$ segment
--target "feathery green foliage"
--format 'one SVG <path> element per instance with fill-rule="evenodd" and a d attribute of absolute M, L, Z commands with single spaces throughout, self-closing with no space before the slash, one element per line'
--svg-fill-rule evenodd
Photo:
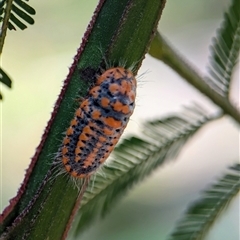
<path fill-rule="evenodd" d="M 145 123 L 144 130 L 144 137 L 138 137 L 134 136 L 124 140 L 119 146 L 115 148 L 112 161 L 102 167 L 101 171 L 94 176 L 93 176 L 88 188 L 84 195 L 79 212 L 79 220 L 75 220 L 78 224 L 76 234 L 89 224 L 99 215 L 105 215 L 112 206 L 126 190 L 152 172 L 157 167 L 161 165 L 168 160 L 174 158 L 187 141 L 193 135 L 209 122 L 221 116 L 207 116 L 199 106 L 194 106 L 184 111 L 180 114 L 160 120 L 157 120 Z"/>
<path fill-rule="evenodd" d="M 34 9 L 22 0 L 2 0 L 0 3 L 0 22 L 2 22 L 0 30 L 0 55 L 1 55 L 6 35 L 7 29 L 12 30 L 16 30 L 16 26 L 22 30 L 23 30 L 28 27 L 27 26 L 24 22 L 24 21 L 31 25 L 35 23 L 34 22 L 33 18 L 29 15 L 33 15 L 36 13 Z M 6 85 L 11 88 L 11 82 L 12 82 L 8 75 L 1 69 L 0 70 L 0 82 L 4 83 Z M 0 101 L 2 98 L 2 96 L 0 92 Z"/>
<path fill-rule="evenodd" d="M 33 8 L 23 1 L 21 0 L 15 0 L 11 1 L 7 0 L 2 0 L 0 4 L 0 16 L 1 16 L 0 20 L 3 21 L 4 17 L 8 19 L 8 23 L 7 26 L 9 30 L 16 30 L 16 26 L 17 27 L 22 30 L 23 30 L 28 27 L 27 26 L 23 21 L 23 20 L 27 23 L 32 25 L 34 22 L 33 18 L 29 15 L 35 15 L 36 12 L 35 12 L 34 8 Z M 6 10 L 8 5 L 9 7 L 10 5 L 10 14 L 8 14 Z"/>
<path fill-rule="evenodd" d="M 214 221 L 231 200 L 236 196 L 240 189 L 240 164 L 236 164 L 231 166 L 229 172 L 207 190 L 204 193 L 201 199 L 192 204 L 188 209 L 185 215 L 179 222 L 176 227 L 176 228 L 169 238 L 169 240 L 199 240 L 203 239 L 206 234 L 208 229 L 210 228 Z"/>
<path fill-rule="evenodd" d="M 2 68 L 0 68 L 0 82 L 1 82 L 7 86 L 7 87 L 11 88 L 12 81 L 11 80 L 8 75 L 4 72 Z M 2 99 L 2 96 L 0 92 L 0 99 Z"/>
<path fill-rule="evenodd" d="M 211 87 L 216 91 L 223 96 L 228 97 L 231 80 L 233 69 L 237 61 L 239 55 L 240 43 L 240 0 L 234 0 L 228 10 L 224 16 L 224 20 L 221 27 L 217 32 L 217 36 L 213 38 L 213 43 L 210 48 L 211 52 L 209 67 L 208 68 L 210 76 L 206 78 Z"/>

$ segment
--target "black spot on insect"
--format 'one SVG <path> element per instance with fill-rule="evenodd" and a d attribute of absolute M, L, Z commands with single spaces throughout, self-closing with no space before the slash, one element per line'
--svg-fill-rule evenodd
<path fill-rule="evenodd" d="M 94 121 L 96 122 L 96 124 L 100 125 L 98 126 L 103 126 L 104 125 L 102 121 L 98 120 Z"/>

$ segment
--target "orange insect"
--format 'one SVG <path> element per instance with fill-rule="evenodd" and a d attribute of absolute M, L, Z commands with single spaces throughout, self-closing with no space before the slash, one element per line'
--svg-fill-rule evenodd
<path fill-rule="evenodd" d="M 85 178 L 91 175 L 107 158 L 114 148 L 124 130 L 135 107 L 136 87 L 136 79 L 131 71 L 121 67 L 117 67 L 106 70 L 102 75 L 98 77 L 95 85 L 89 92 L 88 97 L 81 103 L 80 107 L 76 110 L 75 115 L 67 131 L 60 151 L 62 162 L 67 172 L 76 178 Z"/>

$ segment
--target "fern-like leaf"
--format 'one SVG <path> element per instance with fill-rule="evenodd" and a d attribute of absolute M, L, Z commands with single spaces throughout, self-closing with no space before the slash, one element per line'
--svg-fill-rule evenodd
<path fill-rule="evenodd" d="M 122 194 L 135 183 L 141 180 L 146 176 L 151 173 L 154 169 L 162 164 L 167 160 L 174 157 L 176 155 L 187 140 L 207 123 L 217 117 L 209 117 L 201 111 L 195 107 L 187 110 L 183 114 L 166 118 L 166 119 L 149 122 L 145 124 L 144 131 L 144 138 L 134 137 L 126 139 L 115 149 L 112 160 L 101 169 L 102 174 L 98 173 L 94 176 L 92 178 L 88 188 L 83 197 L 78 217 L 75 222 L 78 222 L 77 233 L 78 233 L 98 215 L 105 215 L 107 212 Z"/>
<path fill-rule="evenodd" d="M 240 45 L 240 0 L 233 0 L 231 5 L 227 11 L 224 16 L 224 20 L 221 27 L 217 32 L 217 36 L 213 38 L 213 43 L 210 48 L 211 52 L 210 61 L 210 65 L 208 68 L 210 77 L 205 77 L 209 84 L 219 93 L 223 96 L 228 96 L 232 73 L 233 73 L 233 69 L 237 61 L 239 53 Z"/>
<path fill-rule="evenodd" d="M 2 68 L 0 68 L 0 82 L 1 82 L 10 88 L 11 88 L 12 81 L 11 80 L 9 76 L 4 72 Z M 0 92 L 0 100 L 2 100 L 2 96 Z"/>
<path fill-rule="evenodd" d="M 36 13 L 34 9 L 35 8 L 33 8 L 21 0 L 13 0 L 13 3 L 8 3 L 11 2 L 7 0 L 3 0 L 0 4 L 0 13 L 1 21 L 5 18 L 7 18 L 8 24 L 7 26 L 9 30 L 16 30 L 16 27 L 21 28 L 19 29 L 23 30 L 28 27 L 27 26 L 23 21 L 23 20 L 29 24 L 34 24 L 34 19 L 29 15 L 33 15 Z M 6 7 L 7 9 L 7 4 L 9 4 L 10 11 L 5 11 Z"/>
<path fill-rule="evenodd" d="M 22 30 L 24 30 L 28 26 L 21 21 L 23 20 L 30 24 L 34 24 L 34 20 L 33 19 L 30 15 L 34 15 L 36 13 L 34 9 L 27 4 L 21 0 L 3 0 L 1 1 L 0 2 L 0 22 L 2 22 L 2 24 L 0 30 L 0 55 L 1 55 L 6 35 L 7 29 L 12 30 L 16 30 L 16 26 Z M 9 87 L 11 87 L 11 81 L 10 79 L 5 72 L 1 69 L 0 70 L 0 82 L 2 82 L 8 86 Z M 2 98 L 2 96 L 0 92 L 0 101 Z M 17 3 L 18 7 L 16 5 Z"/>
<path fill-rule="evenodd" d="M 230 167 L 230 171 L 215 184 L 205 191 L 203 197 L 198 201 L 191 205 L 187 211 L 184 217 L 180 220 L 171 236 L 170 235 L 169 240 L 201 240 L 205 235 L 207 231 L 220 213 L 240 190 L 240 164 L 235 164 L 234 166 Z"/>

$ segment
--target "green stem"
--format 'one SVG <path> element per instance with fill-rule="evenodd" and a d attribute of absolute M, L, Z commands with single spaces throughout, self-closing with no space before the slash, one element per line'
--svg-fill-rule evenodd
<path fill-rule="evenodd" d="M 236 108 L 232 105 L 228 99 L 224 97 L 219 94 L 207 84 L 204 80 L 187 62 L 183 57 L 176 53 L 176 52 L 163 38 L 158 32 L 153 41 L 150 49 L 149 54 L 156 58 L 161 60 L 173 69 L 188 82 L 209 98 L 212 102 L 219 106 L 223 111 L 234 119 L 240 125 L 240 114 Z"/>
<path fill-rule="evenodd" d="M 2 50 L 3 48 L 4 42 L 6 35 L 8 24 L 9 20 L 12 7 L 12 4 L 13 0 L 8 0 L 7 2 L 6 0 L 6 5 L 5 12 L 3 20 L 2 27 L 0 35 L 0 55 L 2 54 Z"/>

